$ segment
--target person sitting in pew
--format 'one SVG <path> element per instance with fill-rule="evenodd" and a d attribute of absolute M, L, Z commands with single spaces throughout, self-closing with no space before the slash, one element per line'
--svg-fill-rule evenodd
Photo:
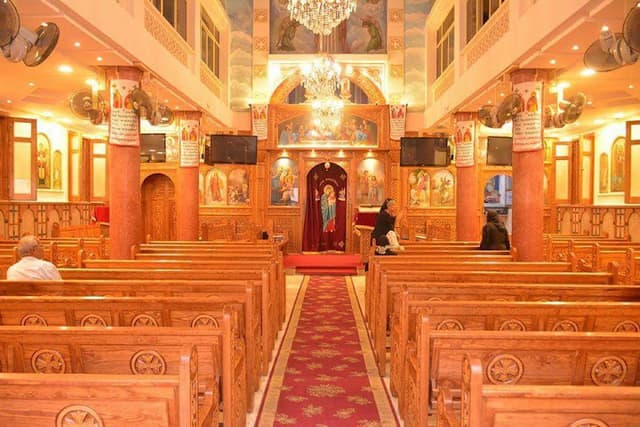
<path fill-rule="evenodd" d="M 21 238 L 17 246 L 18 250 L 19 261 L 7 269 L 7 279 L 19 281 L 22 280 L 61 280 L 61 277 L 55 265 L 45 260 L 41 259 L 45 254 L 37 238 L 32 235 L 28 235 Z"/>
<path fill-rule="evenodd" d="M 480 245 L 480 250 L 509 250 L 510 248 L 509 235 L 504 223 L 500 220 L 497 212 L 493 210 L 488 210 L 486 216 L 487 221 L 482 230 L 482 239 Z"/>
<path fill-rule="evenodd" d="M 397 203 L 393 198 L 388 198 L 383 203 L 377 216 L 374 228 L 372 232 L 372 245 L 374 240 L 376 245 L 376 254 L 383 255 L 395 255 L 394 251 L 405 250 L 399 243 L 399 239 L 395 231 L 395 225 L 400 216 Z"/>

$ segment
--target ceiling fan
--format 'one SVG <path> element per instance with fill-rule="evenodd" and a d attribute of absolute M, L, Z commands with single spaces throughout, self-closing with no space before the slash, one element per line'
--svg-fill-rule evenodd
<path fill-rule="evenodd" d="M 630 65 L 635 63 L 639 60 L 640 46 L 640 2 L 637 2 L 635 6 L 627 13 L 623 27 L 622 33 L 615 33 L 607 27 L 602 27 L 599 39 L 593 42 L 585 52 L 584 57 L 584 62 L 586 67 L 598 72 L 605 72 L 614 70 L 626 65 Z"/>
<path fill-rule="evenodd" d="M 0 47 L 5 58 L 13 62 L 18 62 L 22 61 L 26 65 L 32 67 L 36 66 L 45 61 L 54 50 L 59 38 L 60 32 L 56 23 L 47 22 L 40 24 L 38 28 L 34 31 L 25 28 L 20 25 L 20 18 L 17 9 L 11 0 L 0 0 Z"/>

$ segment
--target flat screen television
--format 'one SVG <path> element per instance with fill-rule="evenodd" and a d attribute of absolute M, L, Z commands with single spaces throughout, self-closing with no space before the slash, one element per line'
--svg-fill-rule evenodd
<path fill-rule="evenodd" d="M 210 146 L 205 148 L 205 163 L 210 165 L 222 163 L 243 164 L 257 164 L 257 136 L 225 135 L 210 135 Z"/>
<path fill-rule="evenodd" d="M 140 156 L 141 162 L 147 163 L 148 162 L 166 162 L 166 135 L 163 133 L 158 133 L 156 134 L 140 134 Z"/>
<path fill-rule="evenodd" d="M 448 142 L 449 137 L 402 137 L 400 143 L 400 166 L 421 166 L 444 167 L 450 165 L 450 150 Z"/>
<path fill-rule="evenodd" d="M 489 136 L 487 140 L 487 165 L 496 166 L 512 166 L 512 137 L 503 137 Z"/>

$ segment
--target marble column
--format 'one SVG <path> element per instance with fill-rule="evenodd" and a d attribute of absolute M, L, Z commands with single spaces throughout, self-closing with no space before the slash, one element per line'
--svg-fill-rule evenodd
<path fill-rule="evenodd" d="M 478 175 L 476 159 L 477 137 L 477 131 L 476 113 L 466 112 L 459 112 L 454 114 L 456 125 L 455 141 L 456 145 L 456 239 L 460 241 L 480 241 L 478 187 Z"/>
<path fill-rule="evenodd" d="M 513 121 L 512 192 L 512 246 L 518 249 L 518 261 L 543 261 L 543 244 L 544 190 L 543 186 L 544 174 L 544 161 L 543 138 L 544 129 L 542 117 L 544 102 L 544 82 L 546 75 L 542 70 L 523 69 L 514 71 L 511 75 L 513 91 L 522 95 L 524 111 L 517 115 Z"/>
<path fill-rule="evenodd" d="M 200 135 L 199 127 L 201 112 L 192 111 L 177 112 L 179 141 L 179 165 L 177 173 L 176 212 L 176 234 L 177 240 L 198 240 L 199 234 L 199 144 Z"/>
<path fill-rule="evenodd" d="M 141 202 L 140 175 L 140 121 L 132 107 L 129 94 L 134 87 L 139 87 L 143 72 L 133 67 L 110 67 L 106 70 L 107 80 L 107 87 L 110 93 L 109 137 L 107 166 L 108 174 L 110 221 L 110 251 L 112 259 L 130 259 L 131 246 L 143 241 L 143 226 Z"/>

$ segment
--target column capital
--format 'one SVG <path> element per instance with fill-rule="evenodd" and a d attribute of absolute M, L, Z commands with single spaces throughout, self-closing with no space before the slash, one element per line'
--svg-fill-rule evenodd
<path fill-rule="evenodd" d="M 477 112 L 466 112 L 458 111 L 453 114 L 454 120 L 457 121 L 467 121 L 476 120 L 477 118 Z"/>
<path fill-rule="evenodd" d="M 550 76 L 549 70 L 543 69 L 518 69 L 510 72 L 510 77 L 512 84 L 516 84 L 529 81 L 541 81 L 545 82 L 549 80 Z"/>
<path fill-rule="evenodd" d="M 129 66 L 109 66 L 101 68 L 105 70 L 107 79 L 110 80 L 123 78 L 133 80 L 141 80 L 143 76 L 144 72 L 137 67 Z"/>

